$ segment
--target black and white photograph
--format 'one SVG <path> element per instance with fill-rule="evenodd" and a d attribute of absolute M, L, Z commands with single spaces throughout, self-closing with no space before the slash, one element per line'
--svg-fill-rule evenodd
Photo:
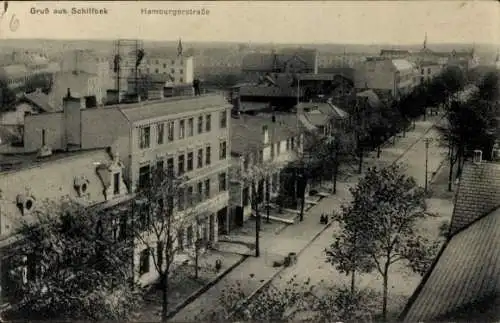
<path fill-rule="evenodd" d="M 427 322 L 500 322 L 500 1 L 336 1 L 0 1 L 0 322 L 320 322 L 324 323 Z"/>

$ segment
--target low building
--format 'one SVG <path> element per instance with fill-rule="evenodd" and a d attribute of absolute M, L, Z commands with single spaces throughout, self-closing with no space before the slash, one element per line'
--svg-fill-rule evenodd
<path fill-rule="evenodd" d="M 246 76 L 249 81 L 257 81 L 261 77 L 269 73 L 288 73 L 292 74 L 297 73 L 318 73 L 318 52 L 314 49 L 300 49 L 284 49 L 279 52 L 263 53 L 252 53 L 247 55 L 243 58 L 241 70 Z"/>
<path fill-rule="evenodd" d="M 10 302 L 15 302 L 17 287 L 31 279 L 37 263 L 27 256 L 7 251 L 22 241 L 22 237 L 16 233 L 21 221 L 32 221 L 34 212 L 43 209 L 45 201 L 56 202 L 68 199 L 84 206 L 90 206 L 99 205 L 103 207 L 110 207 L 128 198 L 128 190 L 122 179 L 122 170 L 121 163 L 117 156 L 112 157 L 107 149 L 91 149 L 86 151 L 70 152 L 54 152 L 46 151 L 29 154 L 0 155 L 0 225 L 1 273 L 0 288 L 3 305 Z M 105 179 L 115 177 L 119 180 L 110 183 Z M 19 261 L 19 257 L 25 257 L 24 265 Z"/>
<path fill-rule="evenodd" d="M 146 52 L 144 61 L 139 68 L 139 73 L 146 74 L 158 74 L 169 75 L 169 76 L 174 84 L 191 84 L 194 79 L 194 56 L 182 56 L 184 55 L 170 56 L 157 52 L 150 53 Z"/>
<path fill-rule="evenodd" d="M 288 179 L 281 178 L 280 174 L 291 161 L 296 160 L 302 152 L 303 144 L 303 128 L 299 126 L 296 116 L 289 114 L 261 114 L 256 116 L 248 115 L 242 115 L 238 118 L 232 120 L 231 129 L 231 170 L 230 187 L 231 215 L 229 229 L 242 224 L 252 213 L 251 201 L 253 192 L 257 193 L 257 203 L 262 204 L 268 199 L 274 202 L 280 193 L 284 193 L 280 189 L 285 186 L 293 190 Z M 251 174 L 255 167 L 265 169 L 266 178 Z M 255 185 L 253 190 L 250 181 Z"/>
<path fill-rule="evenodd" d="M 432 265 L 411 297 L 400 318 L 404 322 L 429 322 L 433 321 L 466 322 L 497 322 L 500 318 L 500 252 L 500 165 L 496 162 L 486 162 L 481 160 L 481 152 L 476 151 L 474 161 L 464 166 L 457 193 L 451 222 L 447 240 Z"/>

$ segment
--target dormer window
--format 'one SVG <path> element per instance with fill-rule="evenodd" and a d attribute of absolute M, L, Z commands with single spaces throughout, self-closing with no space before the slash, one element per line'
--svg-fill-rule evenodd
<path fill-rule="evenodd" d="M 74 187 L 79 197 L 81 197 L 87 194 L 89 182 L 88 179 L 83 176 L 81 176 L 74 179 Z"/>
<path fill-rule="evenodd" d="M 23 215 L 29 214 L 34 208 L 35 204 L 35 200 L 34 197 L 28 194 L 18 194 L 17 198 L 16 199 L 16 204 L 19 209 Z"/>

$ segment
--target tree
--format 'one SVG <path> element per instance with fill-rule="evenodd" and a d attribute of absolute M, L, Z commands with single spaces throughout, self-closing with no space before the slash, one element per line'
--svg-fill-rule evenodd
<path fill-rule="evenodd" d="M 458 165 L 456 175 L 460 176 L 464 162 L 474 149 L 478 149 L 487 152 L 491 151 L 496 135 L 497 124 L 496 113 L 496 103 L 483 99 L 478 88 L 471 88 L 470 92 L 464 92 L 463 96 L 458 97 L 451 101 L 446 110 L 446 124 L 437 127 L 441 134 L 441 139 L 449 145 L 449 159 L 450 167 L 448 188 L 451 192 L 452 186 L 454 166 Z"/>
<path fill-rule="evenodd" d="M 316 322 L 324 323 L 340 321 L 345 322 L 359 322 L 365 320 L 373 310 L 368 299 L 373 298 L 373 293 L 368 290 L 359 291 L 353 295 L 342 288 L 324 288 L 324 281 L 317 286 L 312 285 L 309 279 L 304 282 L 297 282 L 295 276 L 287 281 L 284 288 L 280 288 L 271 283 L 255 294 L 252 298 L 248 299 L 250 295 L 244 291 L 244 287 L 239 281 L 225 288 L 219 300 L 220 306 L 217 310 L 209 312 L 202 311 L 198 320 L 223 321 L 231 320 L 246 321 L 272 322 L 287 321 Z"/>
<path fill-rule="evenodd" d="M 132 219 L 131 232 L 135 240 L 144 246 L 151 255 L 154 267 L 160 278 L 160 286 L 162 293 L 162 322 L 166 322 L 169 314 L 168 303 L 169 280 L 172 273 L 175 257 L 183 248 L 184 228 L 193 228 L 190 226 L 206 214 L 195 203 L 200 202 L 202 197 L 193 193 L 193 188 L 188 183 L 188 178 L 180 176 L 176 178 L 170 169 L 164 169 L 163 164 L 158 162 L 159 165 L 151 168 L 150 172 L 139 181 L 139 187 L 129 213 Z"/>
<path fill-rule="evenodd" d="M 137 305 L 140 298 L 139 291 L 131 281 L 130 262 L 131 264 L 132 247 L 130 243 L 113 234 L 116 220 L 94 209 L 87 209 L 69 200 L 47 201 L 38 206 L 30 220 L 23 221 L 17 233 L 22 237 L 22 243 L 11 251 L 13 273 L 22 282 L 18 287 L 17 301 L 8 315 L 13 319 L 61 319 L 98 321 L 105 320 L 127 320 Z"/>
<path fill-rule="evenodd" d="M 256 152 L 256 155 L 252 162 L 250 160 L 246 160 L 243 164 L 248 165 L 241 171 L 238 170 L 233 176 L 240 181 L 242 186 L 246 187 L 250 186 L 251 190 L 250 199 L 251 208 L 255 213 L 256 220 L 255 237 L 255 256 L 260 257 L 260 242 L 261 220 L 261 216 L 259 204 L 263 201 L 263 196 L 262 192 L 264 188 L 263 181 L 266 183 L 266 203 L 268 219 L 269 220 L 270 197 L 269 190 L 269 178 L 280 169 L 279 164 L 272 162 L 263 162 L 263 156 L 260 156 L 260 152 Z M 249 158 L 249 156 L 245 156 L 244 158 Z"/>
<path fill-rule="evenodd" d="M 5 81 L 6 80 L 0 80 L 0 111 L 9 111 L 9 110 L 16 101 L 16 96 L 14 92 L 10 89 Z"/>
<path fill-rule="evenodd" d="M 338 260 L 330 256 L 329 261 L 337 264 L 340 269 L 345 272 L 364 271 L 374 268 L 383 277 L 383 308 L 382 313 L 385 320 L 387 313 L 387 306 L 389 271 L 393 264 L 399 262 L 406 262 L 413 271 L 423 275 L 437 251 L 438 243 L 429 243 L 429 240 L 419 234 L 416 229 L 416 222 L 426 217 L 425 193 L 423 189 L 417 186 L 414 179 L 405 175 L 401 165 L 394 164 L 383 169 L 371 168 L 355 187 L 350 190 L 353 197 L 352 201 L 348 207 L 344 208 L 342 215 L 338 217 L 342 230 L 338 240 L 347 242 L 348 248 L 341 243 L 333 243 L 330 247 L 330 254 L 341 256 Z M 346 258 L 354 254 L 354 261 Z"/>

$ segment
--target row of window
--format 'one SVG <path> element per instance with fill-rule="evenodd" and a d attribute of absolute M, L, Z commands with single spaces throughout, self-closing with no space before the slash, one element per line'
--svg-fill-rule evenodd
<path fill-rule="evenodd" d="M 167 142 L 171 142 L 177 139 L 181 140 L 187 137 L 195 136 L 195 117 L 178 120 L 177 135 L 175 132 L 175 121 L 162 122 L 155 125 L 156 129 L 156 142 L 159 146 Z M 207 114 L 204 116 L 202 115 L 197 117 L 196 134 L 201 134 L 210 132 L 212 127 L 212 119 L 211 114 Z M 151 148 L 151 140 L 152 132 L 151 126 L 139 127 L 139 149 Z M 227 128 L 227 117 L 228 119 L 227 111 L 222 111 L 220 113 L 219 126 L 221 130 Z M 165 123 L 167 129 L 165 130 Z"/>
<path fill-rule="evenodd" d="M 177 156 L 177 175 L 179 176 L 183 175 L 187 172 L 193 171 L 195 167 L 199 169 L 205 166 L 209 166 L 212 162 L 212 151 L 211 146 L 205 146 L 207 147 L 197 149 L 196 160 L 194 151 L 191 151 L 186 154 L 181 154 Z M 150 165 L 145 165 L 139 168 L 139 188 L 143 188 L 150 184 L 149 180 L 151 169 Z M 226 141 L 221 141 L 219 145 L 219 160 L 225 160 L 228 154 L 227 143 Z M 174 164 L 175 164 L 174 157 L 169 157 L 166 161 L 166 168 L 167 174 L 175 175 Z M 165 169 L 165 166 L 163 160 L 159 160 L 156 165 L 157 169 Z"/>
<path fill-rule="evenodd" d="M 421 75 L 424 75 L 425 74 L 425 70 L 423 67 L 421 70 Z M 427 68 L 427 74 L 431 74 L 432 72 L 431 73 L 431 68 Z"/>
<path fill-rule="evenodd" d="M 158 65 L 160 64 L 160 60 L 156 59 L 157 60 L 146 60 L 146 64 L 154 64 Z M 175 65 L 176 63 L 176 62 L 173 58 L 171 61 L 171 65 Z M 183 60 L 181 57 L 180 62 L 180 64 L 183 64 Z M 165 63 L 163 63 L 164 68 L 165 68 L 167 64 Z"/>

